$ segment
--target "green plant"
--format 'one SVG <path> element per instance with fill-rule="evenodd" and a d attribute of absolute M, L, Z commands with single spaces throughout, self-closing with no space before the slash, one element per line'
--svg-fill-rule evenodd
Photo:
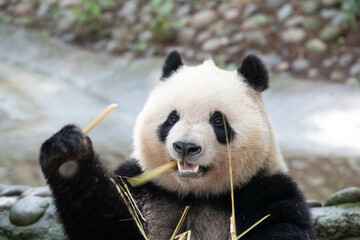
<path fill-rule="evenodd" d="M 103 20 L 101 17 L 103 13 L 103 10 L 109 8 L 115 4 L 112 0 L 81 0 L 80 4 L 73 7 L 72 10 L 75 16 L 75 20 L 74 31 L 77 38 L 82 38 L 86 37 L 87 38 L 93 36 L 98 35 L 99 32 L 104 33 L 109 23 Z"/>
<path fill-rule="evenodd" d="M 342 4 L 343 18 L 345 22 L 350 22 L 355 23 L 360 15 L 360 0 L 344 0 L 344 2 Z"/>
<path fill-rule="evenodd" d="M 272 20 L 271 17 L 270 17 L 266 15 L 260 14 L 256 14 L 258 15 L 254 15 L 253 18 L 254 22 L 258 25 L 262 25 L 267 23 Z"/>
<path fill-rule="evenodd" d="M 144 52 L 148 47 L 148 44 L 145 42 L 138 42 L 134 44 L 133 50 L 138 53 L 140 52 Z"/>
<path fill-rule="evenodd" d="M 57 6 L 53 9 L 52 13 L 52 17 L 54 20 L 58 20 L 59 19 L 61 15 L 61 11 L 59 7 Z"/>
<path fill-rule="evenodd" d="M 356 86 L 360 85 L 358 84 L 360 83 L 358 78 L 354 77 L 349 77 L 351 78 L 348 78 L 346 82 L 348 85 Z"/>
<path fill-rule="evenodd" d="M 181 27 L 180 21 L 176 18 L 172 16 L 173 11 L 175 7 L 174 1 L 170 0 L 152 0 L 149 5 L 145 6 L 142 11 L 146 14 L 146 13 L 151 14 L 153 18 L 150 21 L 148 25 L 152 35 L 152 39 L 167 41 L 173 40 L 175 33 L 175 31 Z"/>
<path fill-rule="evenodd" d="M 218 60 L 216 61 L 215 61 L 217 66 L 222 69 L 231 70 L 229 71 L 235 70 L 237 69 L 237 65 L 236 65 L 233 63 L 228 63 L 224 60 Z"/>
<path fill-rule="evenodd" d="M 82 23 L 94 20 L 101 20 L 99 19 L 100 17 L 102 12 L 102 8 L 107 7 L 112 5 L 112 1 L 110 0 L 82 0 L 80 5 L 77 6 L 73 8 L 73 11 L 75 15 L 78 22 Z"/>

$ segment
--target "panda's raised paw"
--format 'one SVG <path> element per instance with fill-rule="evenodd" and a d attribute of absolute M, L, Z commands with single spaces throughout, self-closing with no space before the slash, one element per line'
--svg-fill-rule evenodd
<path fill-rule="evenodd" d="M 69 172 L 69 167 L 73 166 L 72 169 L 76 169 L 74 166 L 78 167 L 76 162 L 80 160 L 85 159 L 92 154 L 92 148 L 90 139 L 82 133 L 81 129 L 74 125 L 65 125 L 61 130 L 56 133 L 42 144 L 39 157 L 40 164 L 44 172 L 51 171 L 57 171 L 61 174 L 63 172 Z"/>

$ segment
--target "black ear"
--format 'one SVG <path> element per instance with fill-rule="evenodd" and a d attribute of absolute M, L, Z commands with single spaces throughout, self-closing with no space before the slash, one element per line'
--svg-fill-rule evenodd
<path fill-rule="evenodd" d="M 247 83 L 256 90 L 260 92 L 261 92 L 267 89 L 269 85 L 269 79 L 268 72 L 265 66 L 260 58 L 255 55 L 248 55 L 243 61 L 241 67 L 237 70 L 239 75 L 240 74 L 245 78 L 245 82 Z"/>
<path fill-rule="evenodd" d="M 174 73 L 177 69 L 183 65 L 183 63 L 180 54 L 176 51 L 172 51 L 166 58 L 165 62 L 163 66 L 162 77 L 161 75 L 161 80 L 165 80 L 166 78 L 170 77 L 172 73 Z"/>

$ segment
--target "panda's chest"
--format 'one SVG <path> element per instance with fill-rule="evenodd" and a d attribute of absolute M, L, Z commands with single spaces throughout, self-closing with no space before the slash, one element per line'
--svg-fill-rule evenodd
<path fill-rule="evenodd" d="M 179 234 L 191 230 L 191 240 L 210 239 L 229 239 L 229 233 L 230 227 L 229 223 L 230 213 L 227 212 L 218 208 L 214 208 L 211 203 L 197 203 L 191 205 L 185 220 L 182 225 L 178 233 Z M 150 240 L 154 239 L 159 240 L 169 240 L 173 233 L 177 225 L 186 206 L 184 203 L 177 201 L 172 201 L 168 199 L 156 198 L 146 202 L 143 208 L 143 213 L 146 220 L 145 227 L 147 235 Z"/>
<path fill-rule="evenodd" d="M 210 239 L 229 239 L 230 223 L 230 214 L 223 211 L 216 210 L 212 206 L 208 204 L 204 204 L 203 206 L 191 207 L 188 214 L 186 220 L 183 225 L 182 232 L 186 231 L 191 230 L 191 240 Z"/>

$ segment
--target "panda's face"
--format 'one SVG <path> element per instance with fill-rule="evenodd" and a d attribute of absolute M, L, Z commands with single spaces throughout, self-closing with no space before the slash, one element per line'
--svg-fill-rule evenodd
<path fill-rule="evenodd" d="M 153 90 L 143 110 L 138 116 L 134 133 L 134 157 L 138 159 L 144 171 L 149 170 L 172 161 L 177 161 L 177 167 L 157 177 L 155 183 L 171 191 L 181 194 L 192 193 L 198 195 L 218 194 L 230 189 L 227 139 L 231 149 L 234 183 L 240 185 L 246 182 L 262 167 L 269 151 L 270 126 L 261 99 L 259 92 L 248 85 L 237 71 L 225 71 L 218 68 L 211 61 L 207 61 L 201 65 L 193 67 L 179 65 L 175 73 L 170 75 Z"/>
<path fill-rule="evenodd" d="M 213 159 L 219 144 L 223 145 L 234 139 L 235 134 L 222 112 L 215 110 L 206 111 L 200 112 L 200 109 L 195 109 L 199 112 L 195 115 L 194 112 L 183 109 L 181 116 L 175 109 L 170 113 L 166 121 L 160 126 L 159 133 L 161 141 L 165 142 L 168 151 L 172 159 L 176 160 L 178 164 L 177 167 L 178 177 L 183 180 L 190 178 L 197 179 L 203 177 L 212 166 L 214 163 Z"/>

